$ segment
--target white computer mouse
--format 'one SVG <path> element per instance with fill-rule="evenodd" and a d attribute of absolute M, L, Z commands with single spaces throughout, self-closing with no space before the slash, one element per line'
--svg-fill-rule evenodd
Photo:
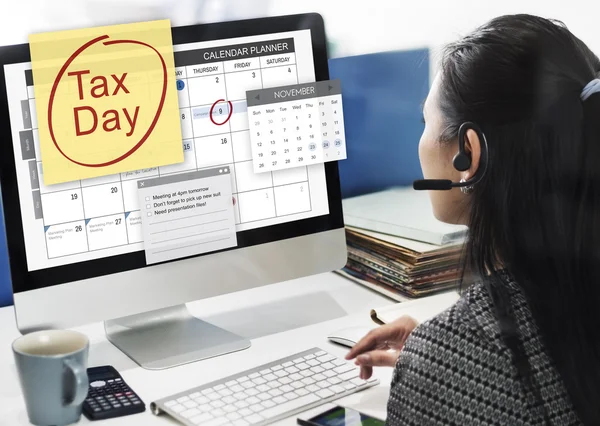
<path fill-rule="evenodd" d="M 341 329 L 329 334 L 328 339 L 333 342 L 349 347 L 352 347 L 361 339 L 373 328 L 370 327 L 358 326 L 356 327 L 352 327 Z"/>

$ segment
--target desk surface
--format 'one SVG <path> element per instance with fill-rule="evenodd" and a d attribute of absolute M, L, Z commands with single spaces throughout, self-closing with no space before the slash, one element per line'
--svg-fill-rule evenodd
<path fill-rule="evenodd" d="M 190 303 L 188 307 L 193 315 L 251 339 L 253 345 L 247 350 L 161 371 L 143 370 L 106 340 L 102 324 L 98 323 L 76 328 L 90 337 L 89 366 L 110 364 L 119 370 L 128 384 L 138 393 L 147 405 L 155 400 L 316 346 L 342 357 L 348 350 L 327 341 L 326 334 L 350 326 L 375 326 L 369 318 L 369 309 L 395 303 L 380 295 L 335 274 L 331 273 L 300 279 Z M 0 308 L 0 378 L 0 425 L 29 425 L 15 367 L 11 346 L 12 341 L 19 336 L 15 323 L 13 308 Z M 392 369 L 376 369 L 375 374 L 381 381 L 381 385 L 336 401 L 341 404 L 384 419 Z M 127 425 L 173 425 L 177 423 L 166 417 L 156 417 L 148 410 L 142 414 L 103 421 L 99 424 L 108 426 Z M 407 313 L 419 319 L 433 315 L 437 312 L 428 312 L 427 304 L 420 303 L 411 308 L 411 302 L 405 302 Z M 275 423 L 279 425 L 296 425 L 295 417 Z M 80 424 L 92 423 L 82 416 Z"/>

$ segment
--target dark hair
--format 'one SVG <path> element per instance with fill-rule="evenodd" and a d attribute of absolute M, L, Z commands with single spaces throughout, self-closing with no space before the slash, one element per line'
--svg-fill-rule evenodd
<path fill-rule="evenodd" d="M 469 238 L 466 244 L 465 268 L 482 277 L 502 264 L 521 288 L 527 300 L 544 343 L 564 383 L 580 420 L 586 424 L 600 425 L 600 92 L 583 102 L 580 97 L 583 88 L 600 73 L 600 60 L 561 23 L 529 15 L 511 15 L 494 19 L 466 37 L 446 48 L 442 61 L 440 107 L 445 120 L 442 141 L 456 141 L 458 129 L 463 122 L 472 121 L 480 126 L 489 143 L 489 162 L 487 172 L 470 195 Z M 495 284 L 489 286 L 502 330 L 506 331 L 505 321 L 514 323 L 505 286 Z M 532 375 L 518 360 L 523 356 L 522 341 L 510 341 L 513 357 L 521 375 Z M 532 386 L 539 397 L 540 389 L 536 389 L 531 377 L 520 377 Z"/>

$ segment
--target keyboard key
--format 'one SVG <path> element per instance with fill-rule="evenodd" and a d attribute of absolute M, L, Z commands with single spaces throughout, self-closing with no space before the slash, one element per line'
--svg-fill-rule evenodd
<path fill-rule="evenodd" d="M 209 404 L 203 404 L 199 406 L 198 409 L 203 412 L 208 412 L 213 410 L 213 406 L 212 408 Z"/>
<path fill-rule="evenodd" d="M 252 396 L 253 397 L 250 397 L 245 401 L 249 404 L 257 404 L 261 401 L 256 397 Z"/>
<path fill-rule="evenodd" d="M 254 387 L 256 385 L 251 381 L 246 381 L 242 383 L 242 387 L 246 389 L 249 389 Z"/>
<path fill-rule="evenodd" d="M 188 419 L 192 419 L 191 418 L 201 414 L 201 411 L 195 408 L 194 408 L 187 410 L 180 413 L 181 416 Z"/>
<path fill-rule="evenodd" d="M 266 380 L 270 382 L 271 381 L 273 381 L 277 379 L 277 378 L 278 377 L 271 373 L 269 373 L 262 377 Z"/>
<path fill-rule="evenodd" d="M 301 396 L 307 395 L 309 392 L 304 388 L 300 388 L 295 390 L 296 393 Z"/>
<path fill-rule="evenodd" d="M 313 359 L 310 359 L 306 361 L 307 364 L 311 366 L 315 366 L 319 365 L 319 362 L 317 360 Z"/>
<path fill-rule="evenodd" d="M 317 383 L 317 386 L 321 388 L 327 388 L 331 386 L 333 386 L 327 381 L 321 381 Z"/>
<path fill-rule="evenodd" d="M 283 395 L 287 400 L 291 400 L 296 399 L 300 396 L 294 392 L 289 392 Z"/>
<path fill-rule="evenodd" d="M 262 405 L 266 408 L 270 408 L 276 405 L 272 400 L 266 400 L 262 402 L 261 401 L 261 406 Z"/>
<path fill-rule="evenodd" d="M 336 373 L 341 374 L 355 369 L 356 367 L 353 365 L 349 363 L 346 364 L 341 366 L 336 367 L 334 370 Z"/>
<path fill-rule="evenodd" d="M 242 400 L 243 401 L 238 401 L 233 404 L 239 409 L 242 409 L 247 407 L 250 405 L 247 402 Z"/>
<path fill-rule="evenodd" d="M 333 392 L 327 389 L 322 389 L 315 393 L 320 397 L 323 398 L 327 398 L 333 396 L 334 394 Z"/>
<path fill-rule="evenodd" d="M 315 355 L 314 354 L 311 354 L 307 355 L 303 358 L 306 360 L 310 360 L 315 358 Z"/>
<path fill-rule="evenodd" d="M 168 408 L 169 408 L 177 404 L 177 401 L 173 400 L 167 402 L 163 405 Z"/>
<path fill-rule="evenodd" d="M 200 392 L 204 395 L 208 395 L 211 394 L 215 392 L 213 388 L 206 388 L 208 389 L 204 389 Z"/>
<path fill-rule="evenodd" d="M 291 383 L 291 386 L 295 389 L 303 388 L 304 386 L 304 384 L 300 381 L 295 381 Z"/>
<path fill-rule="evenodd" d="M 266 392 L 270 390 L 272 388 L 266 384 L 262 384 L 258 386 L 257 385 L 256 390 L 257 390 L 261 392 Z"/>
<path fill-rule="evenodd" d="M 271 366 L 271 370 L 274 372 L 282 369 L 283 367 L 281 365 L 277 365 L 272 367 Z"/>
<path fill-rule="evenodd" d="M 303 362 L 301 363 L 296 365 L 296 366 L 299 370 L 303 370 L 311 368 L 310 367 L 307 363 Z"/>
<path fill-rule="evenodd" d="M 210 405 L 215 408 L 220 408 L 224 406 L 225 405 L 221 400 L 211 401 Z"/>
<path fill-rule="evenodd" d="M 321 390 L 321 388 L 315 385 L 310 385 L 304 388 L 310 392 L 314 393 Z"/>
<path fill-rule="evenodd" d="M 255 424 L 261 422 L 264 418 L 261 416 L 257 414 L 253 414 L 253 415 L 247 417 L 246 420 L 251 424 Z"/>
<path fill-rule="evenodd" d="M 347 362 L 347 361 L 338 358 L 332 361 L 331 362 L 336 366 L 340 366 L 348 363 Z"/>
<path fill-rule="evenodd" d="M 268 393 L 273 397 L 274 397 L 282 395 L 282 392 L 278 389 L 271 389 Z"/>
<path fill-rule="evenodd" d="M 274 398 L 273 397 L 273 401 L 277 404 L 282 404 L 288 401 L 287 400 L 287 399 L 282 396 L 278 396 Z"/>
<path fill-rule="evenodd" d="M 317 382 L 325 380 L 326 378 L 327 377 L 322 374 L 315 374 L 312 378 Z"/>
<path fill-rule="evenodd" d="M 334 385 L 329 388 L 332 392 L 333 392 L 337 394 L 343 393 L 346 391 L 342 386 L 338 385 Z"/>
<path fill-rule="evenodd" d="M 293 362 L 289 361 L 290 362 L 286 362 L 281 365 L 285 368 L 290 367 L 293 365 Z"/>
<path fill-rule="evenodd" d="M 291 366 L 284 369 L 284 371 L 285 371 L 289 374 L 297 373 L 299 370 L 299 369 L 293 366 Z"/>
<path fill-rule="evenodd" d="M 278 381 L 283 384 L 285 385 L 290 383 L 293 381 L 288 377 L 283 377 L 278 380 Z"/>
<path fill-rule="evenodd" d="M 304 362 L 304 358 L 297 358 L 292 361 L 295 365 L 296 364 Z"/>
<path fill-rule="evenodd" d="M 271 395 L 270 395 L 267 393 L 260 393 L 262 394 L 258 394 L 257 397 L 258 398 L 262 401 L 268 400 L 271 399 Z"/>
<path fill-rule="evenodd" d="M 247 389 L 246 392 L 249 396 L 254 396 L 258 394 L 259 393 L 256 389 L 252 388 L 251 389 Z"/>
<path fill-rule="evenodd" d="M 248 408 L 244 408 L 239 411 L 239 414 L 245 418 L 248 416 L 253 414 L 253 412 Z"/>
<path fill-rule="evenodd" d="M 241 419 L 241 415 L 236 412 L 232 412 L 226 415 L 226 416 L 229 420 L 233 421 L 236 420 Z"/>
<path fill-rule="evenodd" d="M 315 383 L 315 382 L 312 378 L 308 377 L 306 378 L 304 378 L 301 382 L 306 385 L 311 385 Z"/>
<path fill-rule="evenodd" d="M 335 367 L 335 366 L 332 362 L 329 362 L 322 364 L 321 367 L 326 370 L 334 369 Z"/>
<path fill-rule="evenodd" d="M 357 388 L 357 386 L 350 382 L 346 382 L 341 385 L 347 390 L 351 390 Z"/>
<path fill-rule="evenodd" d="M 282 385 L 279 390 L 284 393 L 291 392 L 294 390 L 290 385 Z"/>
<path fill-rule="evenodd" d="M 304 377 L 311 377 L 314 373 L 312 371 L 308 370 L 304 370 L 299 373 Z"/>
<path fill-rule="evenodd" d="M 283 385 L 282 384 L 282 383 L 277 380 L 269 383 L 269 386 L 274 389 L 278 388 Z"/>
<path fill-rule="evenodd" d="M 270 373 L 271 371 L 271 369 L 265 369 L 260 371 L 260 375 L 264 376 L 265 375 Z"/>
<path fill-rule="evenodd" d="M 327 352 L 323 351 L 318 351 L 315 355 L 318 357 L 322 356 L 327 354 Z"/>
<path fill-rule="evenodd" d="M 194 399 L 195 402 L 199 404 L 205 404 L 211 401 L 205 396 L 200 395 L 200 396 Z"/>
<path fill-rule="evenodd" d="M 333 360 L 337 358 L 329 354 L 326 355 L 324 355 L 317 358 L 318 361 L 322 363 L 325 363 Z"/>
<path fill-rule="evenodd" d="M 215 401 L 220 399 L 221 397 L 218 393 L 214 392 L 205 396 L 212 401 Z"/>
<path fill-rule="evenodd" d="M 173 412 L 178 413 L 179 413 L 185 410 L 186 408 L 182 405 L 178 404 L 171 407 L 170 408 Z"/>
<path fill-rule="evenodd" d="M 320 400 L 316 395 L 309 394 L 293 400 L 280 403 L 273 407 L 265 410 L 260 414 L 268 419 L 287 413 L 293 410 L 296 410 L 309 404 L 311 404 Z"/>
<path fill-rule="evenodd" d="M 181 398 L 177 399 L 177 402 L 180 403 L 180 404 L 190 400 L 191 399 L 187 396 L 183 396 L 185 397 L 179 397 Z M 122 396 L 119 394 L 117 394 L 117 396 Z"/>
<path fill-rule="evenodd" d="M 227 396 L 222 399 L 223 402 L 227 404 L 232 404 L 236 402 L 238 400 L 232 396 Z"/>
<path fill-rule="evenodd" d="M 325 371 L 325 369 L 318 365 L 317 366 L 311 367 L 310 370 L 311 371 L 316 374 L 317 374 L 321 373 Z"/>
<path fill-rule="evenodd" d="M 303 379 L 305 377 L 300 374 L 296 373 L 294 373 L 289 376 L 289 378 L 293 381 L 298 381 Z"/>
<path fill-rule="evenodd" d="M 254 373 L 248 375 L 248 376 L 250 379 L 254 379 L 260 377 L 260 373 L 256 372 Z"/>
<path fill-rule="evenodd" d="M 216 409 L 211 412 L 214 417 L 224 417 L 226 413 L 222 410 L 220 409 Z"/>
<path fill-rule="evenodd" d="M 249 424 L 249 423 L 242 419 L 241 419 L 233 422 L 233 425 L 236 426 L 248 426 Z"/>
<path fill-rule="evenodd" d="M 242 377 L 241 377 L 237 379 L 236 379 L 239 384 L 240 382 L 240 384 L 245 382 L 249 380 L 249 377 L 248 376 L 244 376 Z"/>
<path fill-rule="evenodd" d="M 354 369 L 338 376 L 341 380 L 350 380 L 359 376 L 359 369 Z"/>
<path fill-rule="evenodd" d="M 207 413 L 203 413 L 189 420 L 194 424 L 199 425 L 212 419 L 213 418 L 211 414 Z"/>
<path fill-rule="evenodd" d="M 275 375 L 280 378 L 283 377 L 287 376 L 289 374 L 284 370 L 279 370 L 275 372 Z"/>
<path fill-rule="evenodd" d="M 266 380 L 261 377 L 257 377 L 259 378 L 252 379 L 252 381 L 255 385 L 259 385 L 267 383 L 266 382 Z"/>
<path fill-rule="evenodd" d="M 238 400 L 245 400 L 249 395 L 247 393 L 243 392 L 240 392 L 235 394 L 232 396 Z"/>
<path fill-rule="evenodd" d="M 216 391 L 219 391 L 224 389 L 227 387 L 223 384 L 220 384 L 214 387 L 215 392 Z"/>
<path fill-rule="evenodd" d="M 266 408 L 259 404 L 254 404 L 249 407 L 249 409 L 256 413 L 263 411 Z"/>
<path fill-rule="evenodd" d="M 223 397 L 231 396 L 233 393 L 232 391 L 226 388 L 225 389 L 219 390 L 218 393 Z"/>
<path fill-rule="evenodd" d="M 225 383 L 225 384 L 228 388 L 232 388 L 231 387 L 236 385 L 238 383 L 234 380 L 231 380 Z"/>
<path fill-rule="evenodd" d="M 235 406 L 231 405 L 226 405 L 222 408 L 224 412 L 228 413 L 232 413 L 237 411 L 237 408 Z"/>
<path fill-rule="evenodd" d="M 221 418 L 216 418 L 212 420 L 207 421 L 209 422 L 202 423 L 203 426 L 221 426 L 226 424 L 230 422 L 229 421 L 228 419 L 224 417 L 219 417 Z"/>
<path fill-rule="evenodd" d="M 194 401 L 187 401 L 182 404 L 187 408 L 190 409 L 197 407 L 198 404 Z"/>
<path fill-rule="evenodd" d="M 333 385 L 336 385 L 342 382 L 338 377 L 332 377 L 327 379 L 327 381 Z"/>
<path fill-rule="evenodd" d="M 327 377 L 329 377 L 327 378 L 333 377 L 337 375 L 338 374 L 331 370 L 326 370 L 323 374 Z"/>

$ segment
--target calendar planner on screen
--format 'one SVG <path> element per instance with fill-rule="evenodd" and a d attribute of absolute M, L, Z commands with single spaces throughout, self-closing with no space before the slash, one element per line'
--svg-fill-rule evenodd
<path fill-rule="evenodd" d="M 322 132 L 316 120 L 314 138 L 306 137 L 305 127 L 311 125 L 310 119 L 298 114 L 299 129 L 289 129 L 294 138 L 302 137 L 302 154 L 302 162 L 295 156 L 292 168 L 269 166 L 259 170 L 253 160 L 248 109 L 246 94 L 250 91 L 281 87 L 315 87 L 315 73 L 310 29 L 287 32 L 175 45 L 174 50 L 176 80 L 182 131 L 183 163 L 46 186 L 43 182 L 40 148 L 31 63 L 5 65 L 6 81 L 28 267 L 31 271 L 145 250 L 143 220 L 149 220 L 159 216 L 150 202 L 139 203 L 138 182 L 172 175 L 195 176 L 194 172 L 217 168 L 227 169 L 230 180 L 236 232 L 240 232 L 330 214 L 324 165 L 320 164 L 339 150 L 345 157 L 340 97 L 337 105 L 333 102 L 339 94 L 339 84 L 335 95 L 324 96 L 322 100 L 333 99 L 326 109 L 314 97 L 301 100 L 314 104 L 315 116 L 320 110 L 324 121 L 332 123 L 329 149 L 323 147 Z M 305 115 L 309 109 L 303 105 L 301 110 Z M 285 155 L 277 158 L 285 165 Z M 342 142 L 339 148 L 335 146 L 337 138 Z M 277 118 L 291 119 L 278 113 Z M 339 138 L 333 136 L 337 130 Z"/>

